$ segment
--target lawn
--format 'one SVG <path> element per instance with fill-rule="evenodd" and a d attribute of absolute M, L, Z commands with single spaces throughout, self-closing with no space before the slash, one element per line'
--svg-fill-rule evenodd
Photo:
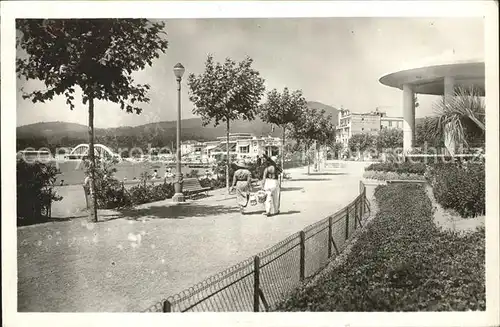
<path fill-rule="evenodd" d="M 380 210 L 373 221 L 361 235 L 345 262 L 335 267 L 326 275 L 312 285 L 304 286 L 278 307 L 278 311 L 452 311 L 485 310 L 485 238 L 484 229 L 464 235 L 439 230 L 434 223 L 431 203 L 421 185 L 400 185 L 378 186 L 375 195 Z"/>

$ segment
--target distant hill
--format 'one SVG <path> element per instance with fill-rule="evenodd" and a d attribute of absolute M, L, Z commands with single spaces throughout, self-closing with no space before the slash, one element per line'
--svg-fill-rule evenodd
<path fill-rule="evenodd" d="M 46 139 L 48 144 L 55 144 L 73 146 L 79 143 L 84 142 L 88 139 L 88 128 L 86 125 L 64 122 L 41 122 L 33 124 L 21 126 L 17 128 L 18 147 L 23 147 L 32 140 L 38 138 Z M 175 140 L 176 136 L 176 121 L 165 121 L 146 124 L 132 127 L 128 126 L 113 128 L 95 128 L 95 134 L 97 138 L 101 137 L 106 139 L 113 138 L 128 138 L 143 139 L 149 137 L 158 139 L 160 143 L 169 143 Z M 182 119 L 182 125 L 181 140 L 198 140 L 203 141 L 214 140 L 218 137 L 225 135 L 225 125 L 220 125 L 216 127 L 212 125 L 202 126 L 201 118 Z M 233 121 L 231 124 L 231 132 L 251 133 L 260 136 L 269 135 L 276 136 L 280 136 L 280 131 L 276 129 L 274 131 L 271 125 L 265 123 L 258 118 L 253 121 Z M 332 114 L 335 125 L 337 121 L 338 109 L 318 102 L 311 101 L 307 103 L 311 108 L 321 109 L 325 109 L 327 114 Z"/>
<path fill-rule="evenodd" d="M 327 115 L 330 114 L 331 114 L 333 119 L 334 125 L 337 125 L 338 121 L 338 114 L 339 110 L 331 106 L 323 104 L 323 103 L 312 101 L 308 101 L 308 105 L 311 109 L 312 108 L 319 110 L 323 110 L 324 109 Z"/>

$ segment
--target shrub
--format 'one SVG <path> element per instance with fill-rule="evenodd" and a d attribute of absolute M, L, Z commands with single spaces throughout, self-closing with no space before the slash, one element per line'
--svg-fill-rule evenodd
<path fill-rule="evenodd" d="M 364 178 L 369 179 L 384 181 L 391 180 L 425 180 L 425 177 L 423 175 L 410 173 L 411 174 L 404 173 L 388 172 L 371 170 L 369 171 L 365 171 L 363 175 Z"/>
<path fill-rule="evenodd" d="M 393 172 L 401 174 L 405 173 L 408 174 L 413 174 L 424 175 L 426 169 L 426 165 L 422 163 L 418 163 L 404 162 L 400 163 L 394 162 L 385 162 L 381 163 L 374 163 L 367 167 L 366 167 L 365 171 L 376 171 L 389 172 Z"/>
<path fill-rule="evenodd" d="M 464 235 L 440 231 L 433 222 L 431 203 L 421 185 L 409 184 L 397 184 L 377 187 L 375 194 L 380 209 L 372 222 L 360 236 L 345 260 L 311 286 L 302 288 L 296 291 L 285 301 L 277 306 L 279 311 L 452 311 L 485 310 L 485 238 L 484 229 Z"/>
<path fill-rule="evenodd" d="M 454 164 L 438 164 L 431 167 L 426 175 L 430 181 L 433 188 L 433 192 L 437 202 L 441 204 L 445 209 L 452 209 L 459 213 L 464 218 L 485 214 L 485 165 L 482 163 L 456 163 Z"/>
<path fill-rule="evenodd" d="M 53 165 L 40 162 L 29 163 L 23 160 L 17 160 L 16 166 L 17 184 L 17 224 L 24 224 L 41 222 L 47 219 L 50 215 L 50 208 L 53 201 L 58 201 L 62 199 L 52 188 L 56 179 L 56 176 L 61 172 Z"/>
<path fill-rule="evenodd" d="M 172 197 L 175 193 L 173 183 L 160 183 L 155 185 L 151 184 L 141 184 L 135 185 L 128 190 L 128 196 L 130 199 L 131 204 L 136 205 L 152 202 L 165 200 Z"/>
<path fill-rule="evenodd" d="M 114 176 L 117 170 L 114 166 L 117 161 L 105 161 L 96 159 L 95 179 L 95 183 L 97 206 L 98 208 L 107 209 L 126 207 L 131 205 L 131 201 L 122 185 Z M 85 174 L 90 177 L 90 161 L 84 160 Z"/>
<path fill-rule="evenodd" d="M 225 186 L 225 179 L 218 179 L 204 178 L 199 179 L 201 187 L 210 187 L 211 189 L 215 189 L 224 188 Z"/>
<path fill-rule="evenodd" d="M 189 172 L 191 173 L 186 174 L 186 177 L 189 178 L 197 178 L 199 174 L 199 171 L 195 169 L 194 169 Z"/>

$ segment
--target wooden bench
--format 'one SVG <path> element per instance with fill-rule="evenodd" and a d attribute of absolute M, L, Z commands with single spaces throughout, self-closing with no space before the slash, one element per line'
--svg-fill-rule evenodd
<path fill-rule="evenodd" d="M 186 178 L 182 180 L 182 191 L 184 195 L 188 197 L 201 193 L 205 193 L 205 195 L 208 195 L 208 191 L 212 188 L 210 187 L 202 187 L 198 178 Z"/>

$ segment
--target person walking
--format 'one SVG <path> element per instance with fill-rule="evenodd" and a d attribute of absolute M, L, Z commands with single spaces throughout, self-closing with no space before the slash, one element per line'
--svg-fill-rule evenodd
<path fill-rule="evenodd" d="M 266 192 L 265 211 L 264 215 L 270 216 L 279 214 L 280 202 L 280 180 L 279 176 L 281 171 L 276 163 L 276 158 L 270 158 L 264 155 L 267 160 L 267 166 L 264 170 L 262 178 L 262 189 Z"/>
<path fill-rule="evenodd" d="M 236 200 L 242 214 L 245 214 L 245 209 L 248 205 L 251 189 L 251 181 L 252 175 L 247 164 L 243 161 L 239 161 L 235 164 L 237 169 L 234 173 L 231 191 L 236 191 Z"/>

